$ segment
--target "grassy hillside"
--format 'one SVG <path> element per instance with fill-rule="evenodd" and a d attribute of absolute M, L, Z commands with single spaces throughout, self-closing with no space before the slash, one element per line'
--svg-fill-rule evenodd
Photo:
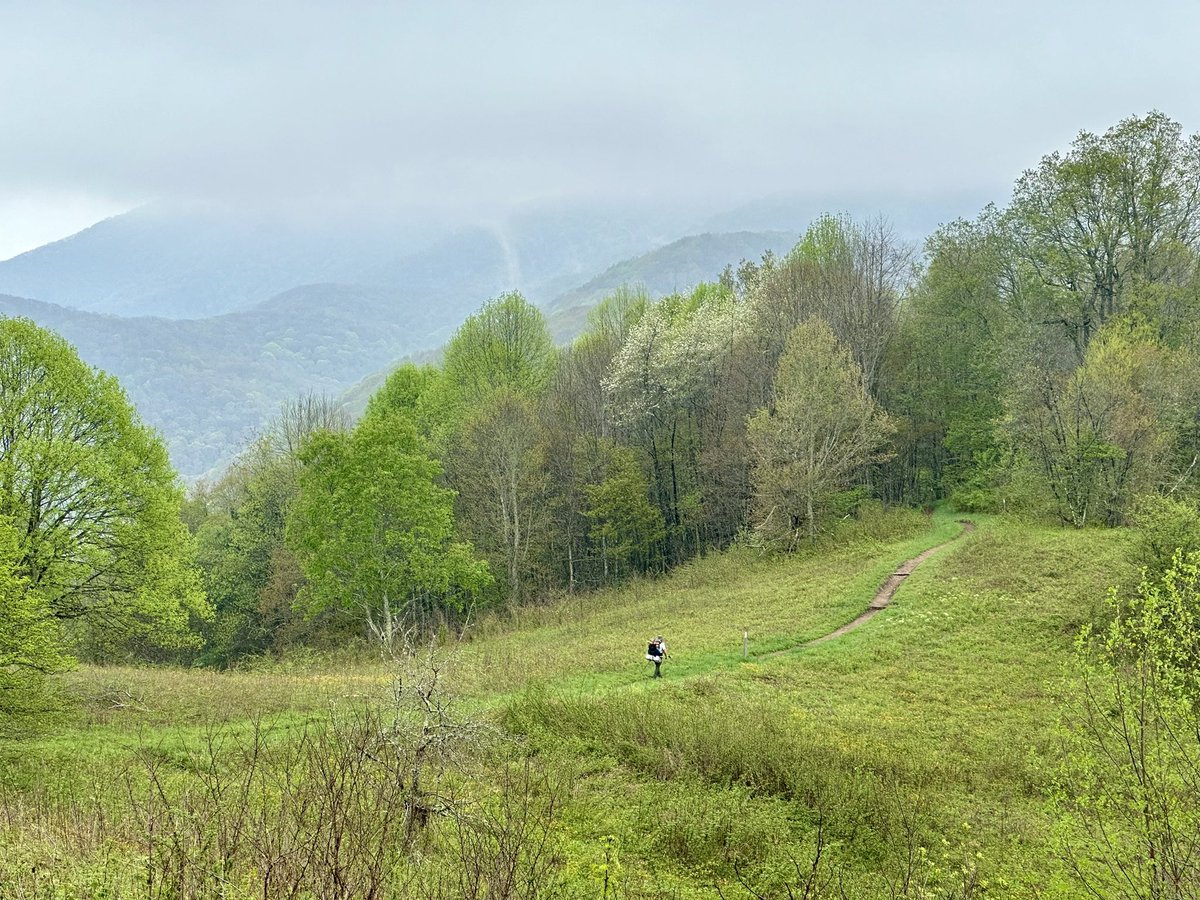
<path fill-rule="evenodd" d="M 569 680 L 559 690 L 532 690 L 508 710 L 507 724 L 548 749 L 567 743 L 596 759 L 599 772 L 584 808 L 596 810 L 587 822 L 599 832 L 609 819 L 657 824 L 631 828 L 624 838 L 661 881 L 663 827 L 672 832 L 668 883 L 694 886 L 694 866 L 727 872 L 730 853 L 764 860 L 792 845 L 795 856 L 811 851 L 813 817 L 825 817 L 840 848 L 845 877 L 864 896 L 886 896 L 885 874 L 918 847 L 935 850 L 924 873 L 946 897 L 965 865 L 1000 896 L 1073 896 L 1054 846 L 1054 821 L 1046 807 L 1059 748 L 1058 711 L 1072 639 L 1110 583 L 1127 579 L 1121 535 L 1020 529 L 992 522 L 925 565 L 903 585 L 893 606 L 862 628 L 831 643 L 743 663 L 729 635 L 724 652 L 699 633 L 694 651 L 681 650 L 667 685 L 633 681 L 601 692 L 577 689 Z M 928 539 L 876 548 L 880 555 L 852 550 L 789 565 L 798 584 L 794 641 L 812 635 L 839 602 L 849 619 L 886 569 L 878 560 L 907 555 Z M 765 617 L 782 614 L 781 605 L 750 571 L 728 580 L 724 561 L 693 589 L 678 583 L 674 599 L 701 597 L 704 613 L 681 629 L 687 637 L 737 619 L 730 597 L 745 592 Z M 653 799 L 612 793 L 611 780 L 631 773 L 650 783 L 687 783 L 688 791 L 658 790 Z M 540 631 L 517 638 L 519 644 L 541 642 Z M 920 842 L 912 847 L 904 831 L 917 826 Z"/>
<path fill-rule="evenodd" d="M 543 775 L 520 809 L 539 809 L 550 821 L 539 885 L 555 896 L 747 896 L 739 881 L 766 896 L 780 896 L 808 875 L 820 836 L 819 873 L 837 878 L 849 897 L 879 897 L 906 872 L 908 896 L 1078 896 L 1055 852 L 1054 820 L 1047 804 L 1059 747 L 1058 716 L 1073 636 L 1111 584 L 1129 580 L 1122 532 L 1066 531 L 987 520 L 923 564 L 901 587 L 891 607 L 854 632 L 817 647 L 788 650 L 855 617 L 895 565 L 961 532 L 952 515 L 941 511 L 932 522 L 914 513 L 878 518 L 830 546 L 781 561 L 739 550 L 698 560 L 666 577 L 482 621 L 441 674 L 452 683 L 458 716 L 495 723 L 520 742 L 453 765 L 438 783 L 457 796 L 508 796 L 514 757 Z M 66 679 L 79 711 L 43 737 L 6 745 L 0 789 L 0 865 L 29 885 L 105 878 L 114 886 L 137 866 L 144 831 L 123 792 L 139 793 L 147 766 L 170 785 L 205 782 L 205 747 L 242 746 L 256 721 L 285 743 L 299 739 L 301 723 L 385 701 L 396 687 L 390 667 L 365 662 L 227 673 L 83 668 Z M 446 875 L 460 859 L 449 820 L 436 820 L 401 870 Z M 672 650 L 659 683 L 641 657 L 648 636 L 664 632 Z M 233 774 L 252 757 L 227 753 L 220 758 Z M 742 629 L 749 629 L 751 659 L 742 659 Z"/>

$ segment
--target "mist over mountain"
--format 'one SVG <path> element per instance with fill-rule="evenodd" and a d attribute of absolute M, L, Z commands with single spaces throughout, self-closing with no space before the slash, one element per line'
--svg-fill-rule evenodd
<path fill-rule="evenodd" d="M 149 315 L 171 318 L 198 318 L 245 309 L 299 284 L 335 281 L 351 282 L 392 256 L 421 249 L 422 237 L 394 226 L 360 229 L 297 228 L 244 216 L 224 215 L 149 206 L 104 220 L 76 234 L 0 263 L 0 292 L 37 299 L 82 310 L 130 316 Z"/>
<path fill-rule="evenodd" d="M 468 225 L 377 216 L 356 221 L 276 218 L 146 206 L 0 264 L 0 314 L 27 316 L 69 339 L 87 362 L 117 376 L 148 423 L 163 431 L 176 466 L 187 479 L 198 478 L 235 454 L 287 399 L 305 391 L 347 394 L 350 407 L 358 410 L 399 359 L 437 350 L 485 300 L 515 289 L 546 309 L 555 339 L 566 343 L 583 329 L 589 308 L 621 285 L 641 285 L 655 298 L 717 277 L 725 266 L 791 248 L 811 219 L 828 210 L 885 215 L 916 243 L 938 224 L 970 210 L 966 200 L 951 196 L 909 210 L 903 198 L 878 198 L 876 207 L 836 202 L 833 198 L 772 196 L 718 214 L 695 208 L 586 204 L 530 207 Z M 717 231 L 698 224 L 757 222 L 774 226 Z"/>
<path fill-rule="evenodd" d="M 311 215 L 296 221 L 273 215 L 186 209 L 151 205 L 103 221 L 72 236 L 0 262 L 0 293 L 36 299 L 82 310 L 119 315 L 197 318 L 244 310 L 298 285 L 330 282 L 358 284 L 413 296 L 518 288 L 535 300 L 547 300 L 618 260 L 647 251 L 680 235 L 689 217 L 680 214 L 598 208 L 539 209 L 472 224 L 448 224 L 434 219 L 408 220 L 400 214 L 367 217 L 360 221 L 322 220 Z"/>
<path fill-rule="evenodd" d="M 356 385 L 348 400 L 351 410 L 358 410 L 399 359 L 437 349 L 485 300 L 518 287 L 546 306 L 555 338 L 566 342 L 582 329 L 588 309 L 621 284 L 641 284 L 656 297 L 718 276 L 725 265 L 790 247 L 794 233 L 705 234 L 686 238 L 610 266 L 607 257 L 625 246 L 651 239 L 634 231 L 611 230 L 587 246 L 583 229 L 556 243 L 553 223 L 536 222 L 523 228 L 462 230 L 405 259 L 367 273 L 378 286 L 328 282 L 295 286 L 239 310 L 201 318 L 117 315 L 0 294 L 0 315 L 25 316 L 59 333 L 76 346 L 84 360 L 118 377 L 145 420 L 164 434 L 175 466 L 186 479 L 201 477 L 237 453 L 286 400 L 307 390 L 339 395 Z M 545 301 L 547 295 L 563 282 L 573 287 Z M 593 259 L 605 260 L 582 276 L 576 275 Z M 56 254 L 74 245 L 68 241 L 53 246 Z"/>
<path fill-rule="evenodd" d="M 884 218 L 898 236 L 919 246 L 939 225 L 960 217 L 972 217 L 989 202 L 1001 202 L 1005 197 L 976 190 L 936 191 L 910 195 L 901 194 L 848 192 L 833 194 L 816 194 L 782 193 L 750 199 L 702 218 L 691 231 L 722 233 L 741 231 L 801 231 L 813 220 L 826 213 L 845 214 L 858 219 Z"/>
<path fill-rule="evenodd" d="M 471 303 L 500 290 L 519 289 L 534 302 L 546 303 L 616 263 L 661 247 L 687 234 L 773 231 L 799 233 L 822 212 L 845 212 L 861 217 L 884 214 L 905 237 L 918 242 L 940 223 L 980 207 L 979 198 L 946 194 L 918 201 L 902 196 L 841 197 L 820 195 L 766 196 L 725 210 L 714 203 L 550 203 L 454 221 L 399 211 L 361 215 L 307 213 L 303 215 L 189 208 L 154 203 L 105 220 L 72 236 L 0 262 L 0 292 L 99 313 L 170 318 L 200 318 L 244 310 L 298 285 L 324 283 L 357 284 L 420 299 L 469 294 Z"/>

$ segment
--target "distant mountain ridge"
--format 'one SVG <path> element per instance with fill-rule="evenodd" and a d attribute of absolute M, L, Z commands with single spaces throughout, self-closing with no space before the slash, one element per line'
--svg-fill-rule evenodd
<path fill-rule="evenodd" d="M 164 434 L 174 465 L 188 479 L 200 477 L 232 456 L 288 399 L 309 389 L 337 396 L 357 384 L 361 405 L 401 357 L 437 349 L 481 303 L 507 289 L 508 262 L 502 253 L 485 254 L 492 243 L 477 236 L 472 266 L 453 268 L 454 257 L 428 259 L 427 277 L 406 291 L 337 283 L 310 284 L 292 288 L 243 310 L 200 319 L 174 319 L 150 316 L 126 317 L 78 310 L 36 300 L 0 294 L 0 315 L 25 316 L 63 335 L 88 363 L 117 376 L 145 420 Z M 548 304 L 551 325 L 560 340 L 566 341 L 580 330 L 588 308 L 621 283 L 642 283 L 656 296 L 717 276 L 724 266 L 787 243 L 783 235 L 738 234 L 689 237 L 613 266 Z M 439 271 L 458 276 L 437 280 Z M 462 236 L 456 248 L 465 252 Z"/>
<path fill-rule="evenodd" d="M 0 262 L 0 293 L 32 298 L 90 312 L 181 319 L 206 317 L 245 310 L 298 285 L 324 283 L 356 284 L 416 297 L 520 289 L 534 300 L 545 301 L 616 261 L 651 249 L 680 232 L 677 222 L 593 209 L 570 212 L 537 211 L 489 223 L 455 227 L 407 225 L 400 223 L 301 225 L 146 207 L 101 222 L 74 235 Z"/>
<path fill-rule="evenodd" d="M 0 263 L 0 314 L 24 315 L 58 331 L 78 347 L 85 360 L 119 377 L 146 420 L 164 433 L 177 469 L 187 478 L 199 477 L 235 454 L 285 400 L 303 391 L 349 392 L 350 403 L 361 405 L 399 358 L 435 352 L 481 302 L 515 288 L 546 309 L 555 339 L 566 343 L 584 327 L 589 308 L 621 284 L 641 285 L 656 297 L 715 278 L 726 265 L 788 249 L 814 214 L 848 208 L 832 199 L 779 197 L 748 204 L 726 214 L 708 217 L 662 208 L 589 206 L 527 209 L 493 221 L 458 227 L 405 221 L 301 224 L 147 207 L 107 220 L 68 238 Z M 941 207 L 929 202 L 901 217 L 906 233 L 953 218 L 960 206 L 952 199 Z M 906 201 L 893 199 L 874 208 L 902 210 Z M 852 203 L 849 212 L 869 216 L 870 209 Z"/>

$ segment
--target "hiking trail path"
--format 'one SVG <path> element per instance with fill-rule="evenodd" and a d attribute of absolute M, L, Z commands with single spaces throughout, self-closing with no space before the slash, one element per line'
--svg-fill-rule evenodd
<path fill-rule="evenodd" d="M 852 621 L 825 635 L 790 647 L 764 654 L 760 659 L 775 657 L 801 649 L 818 645 L 837 638 L 859 627 L 868 621 L 889 605 L 898 589 L 917 567 L 936 553 L 975 530 L 975 523 L 968 520 L 959 520 L 963 527 L 959 534 L 949 540 L 930 548 L 901 564 L 887 579 L 879 589 L 865 611 Z"/>

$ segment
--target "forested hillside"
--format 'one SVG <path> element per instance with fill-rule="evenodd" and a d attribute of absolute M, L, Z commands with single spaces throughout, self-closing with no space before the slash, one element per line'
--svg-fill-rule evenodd
<path fill-rule="evenodd" d="M 298 286 L 240 311 L 204 318 L 118 317 L 0 295 L 0 314 L 25 316 L 68 337 L 88 362 L 119 377 L 144 418 L 164 433 L 175 466 L 188 478 L 196 478 L 227 461 L 257 433 L 286 400 L 306 391 L 338 396 L 365 376 L 376 388 L 399 357 L 438 348 L 481 301 L 520 277 L 491 233 L 473 232 L 443 243 L 379 278 L 402 286 L 385 288 L 329 283 Z M 676 242 L 671 248 L 624 262 L 613 270 L 623 278 L 652 285 L 653 296 L 718 275 L 723 267 L 770 250 L 779 240 L 769 235 L 704 235 Z M 595 290 L 570 292 L 570 308 L 551 315 L 551 324 L 564 340 L 578 333 L 588 310 L 602 295 Z M 556 257 L 538 263 L 560 279 L 567 276 L 552 267 L 564 262 Z M 346 398 L 354 414 L 365 408 L 366 394 Z M 620 285 L 617 275 L 608 273 L 607 284 Z"/>
<path fill-rule="evenodd" d="M 324 611 L 356 609 L 361 621 L 454 618 L 473 604 L 519 603 L 663 570 L 736 541 L 785 550 L 810 541 L 866 503 L 926 505 L 948 498 L 961 508 L 1048 516 L 1075 527 L 1124 524 L 1161 507 L 1186 509 L 1196 470 L 1197 441 L 1198 205 L 1196 139 L 1162 116 L 1125 120 L 1102 136 L 1082 135 L 1067 154 L 1049 156 L 1019 179 L 1010 205 L 943 227 L 927 243 L 927 262 L 882 222 L 823 217 L 788 254 L 745 263 L 722 278 L 658 301 L 626 288 L 593 308 L 583 335 L 557 351 L 544 314 L 516 293 L 490 301 L 448 343 L 441 367 L 401 367 L 372 397 L 361 423 L 312 456 L 288 457 L 263 444 L 205 499 L 215 554 L 232 545 L 221 529 L 250 528 L 272 562 L 329 580 L 327 590 L 297 587 Z M 490 577 L 467 590 L 446 572 L 385 566 L 395 550 L 373 543 L 353 568 L 393 574 L 350 591 L 321 538 L 388 521 L 388 501 L 352 502 L 368 485 L 354 479 L 414 465 L 441 490 L 435 516 L 453 515 L 453 538 L 486 562 Z M 264 480 L 275 485 L 272 538 L 241 509 Z M 249 619 L 270 574 L 268 566 L 239 592 L 237 617 Z M 293 502 L 323 514 L 285 524 Z M 413 511 L 402 530 L 416 527 L 432 510 Z"/>

